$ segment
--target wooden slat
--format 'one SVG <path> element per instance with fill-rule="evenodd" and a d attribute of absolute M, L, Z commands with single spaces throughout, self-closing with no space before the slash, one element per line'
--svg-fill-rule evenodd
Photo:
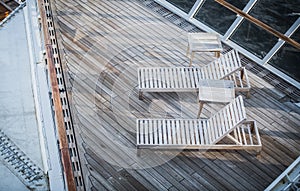
<path fill-rule="evenodd" d="M 178 81 L 177 70 L 173 68 L 172 71 L 172 75 L 174 82 L 174 86 L 172 86 L 176 89 L 178 89 Z"/>
<path fill-rule="evenodd" d="M 153 137 L 154 133 L 153 123 L 152 122 L 149 126 L 148 130 L 149 134 L 149 144 L 154 144 L 154 135 Z"/>
<path fill-rule="evenodd" d="M 149 128 L 152 124 L 152 121 L 148 121 L 150 122 L 146 125 L 145 124 L 143 132 L 144 134 L 144 144 L 149 144 Z"/>
<path fill-rule="evenodd" d="M 163 83 L 162 84 L 162 88 L 166 88 L 167 86 L 165 76 L 166 76 L 164 68 L 160 68 L 161 72 L 162 81 Z"/>
<path fill-rule="evenodd" d="M 200 136 L 200 143 L 202 144 L 206 144 L 206 138 L 204 132 L 204 124 L 202 124 L 206 121 L 200 121 L 198 127 L 199 132 Z"/>
<path fill-rule="evenodd" d="M 167 142 L 168 144 L 172 144 L 172 128 L 171 123 L 168 119 L 167 122 L 167 133 L 168 137 Z"/>
<path fill-rule="evenodd" d="M 211 135 L 210 131 L 209 127 L 210 129 L 210 124 L 208 120 L 207 122 L 203 123 L 203 129 L 205 141 L 206 141 L 205 144 L 209 145 L 211 142 Z"/>
<path fill-rule="evenodd" d="M 153 73 L 153 69 L 149 69 L 151 70 L 148 70 L 149 80 L 150 84 L 149 82 L 149 88 L 154 88 L 154 80 Z"/>
<path fill-rule="evenodd" d="M 159 144 L 159 140 L 158 139 L 159 135 L 158 134 L 158 130 L 157 121 L 153 121 L 153 125 L 154 139 L 154 143 L 155 145 Z"/>
<path fill-rule="evenodd" d="M 246 138 L 244 127 L 243 126 L 241 127 L 243 139 L 244 141 L 244 145 L 248 145 Z"/>
<path fill-rule="evenodd" d="M 223 126 L 221 122 L 221 117 L 222 113 L 218 113 L 217 116 L 216 121 L 218 132 L 218 137 L 222 136 L 225 132 L 226 131 L 222 131 L 223 129 L 222 130 Z"/>
<path fill-rule="evenodd" d="M 167 144 L 168 142 L 167 132 L 167 128 L 165 120 L 162 120 L 162 124 L 163 136 L 163 144 Z"/>
<path fill-rule="evenodd" d="M 189 87 L 187 85 L 186 79 L 187 81 L 186 68 L 183 68 L 182 71 L 182 77 L 183 81 L 182 81 L 184 89 L 185 88 Z"/>
<path fill-rule="evenodd" d="M 172 124 L 171 128 L 172 126 L 172 144 L 178 144 L 177 139 L 178 141 L 177 137 L 176 130 L 175 124 L 176 126 L 176 121 L 172 120 L 171 122 L 172 122 L 171 126 Z"/>
<path fill-rule="evenodd" d="M 177 139 L 176 137 L 177 143 L 178 145 L 182 144 L 182 139 L 180 133 L 181 135 L 181 128 L 180 130 L 181 121 L 179 120 L 177 120 L 175 121 L 176 125 L 176 130 L 175 128 L 176 135 Z"/>
<path fill-rule="evenodd" d="M 140 137 L 141 133 L 140 132 L 140 120 L 137 120 L 137 130 L 136 134 L 137 140 L 137 144 L 141 144 Z"/>
<path fill-rule="evenodd" d="M 248 124 L 245 126 L 247 127 L 247 131 L 249 135 L 249 140 L 251 145 L 253 145 L 252 133 L 250 127 L 250 125 Z"/>
<path fill-rule="evenodd" d="M 159 145 L 163 144 L 162 135 L 163 131 L 162 133 L 162 125 L 160 120 L 159 119 L 157 123 L 158 125 L 157 129 L 158 127 L 158 144 L 161 144 Z"/>
<path fill-rule="evenodd" d="M 145 144 L 144 137 L 144 129 L 146 128 L 143 128 L 147 125 L 147 121 L 143 121 L 142 126 L 140 129 L 140 140 L 141 144 Z"/>
<path fill-rule="evenodd" d="M 187 138 L 190 140 L 190 144 L 195 145 L 195 132 L 196 126 L 194 126 L 194 121 L 190 121 L 189 124 L 189 126 L 187 127 L 189 131 L 189 135 L 191 135 Z"/>
<path fill-rule="evenodd" d="M 183 81 L 183 72 L 181 67 L 177 72 L 178 78 L 178 88 L 184 88 Z"/>
<path fill-rule="evenodd" d="M 212 142 L 216 141 L 214 140 L 217 139 L 218 135 L 218 127 L 216 122 L 217 114 L 216 113 L 212 119 L 211 121 L 210 119 L 211 124 L 210 125 L 210 129 L 209 127 L 212 137 L 211 142 Z"/>
<path fill-rule="evenodd" d="M 242 144 L 243 144 L 243 141 L 241 133 L 240 128 L 236 128 L 237 136 L 238 141 Z"/>
<path fill-rule="evenodd" d="M 169 74 L 169 69 L 167 68 L 163 69 L 165 70 L 165 76 L 166 84 L 166 88 L 171 88 L 171 86 Z"/>
<path fill-rule="evenodd" d="M 191 133 L 189 129 L 189 125 L 190 121 L 185 121 L 185 131 L 186 143 L 187 145 L 191 145 L 192 144 L 191 142 L 192 136 L 191 138 Z"/>
<path fill-rule="evenodd" d="M 229 105 L 230 111 L 232 115 L 231 117 L 233 122 L 233 126 L 235 126 L 235 124 L 237 124 L 239 120 L 238 118 L 237 107 L 236 109 L 236 104 L 235 103 L 231 105 Z"/>
<path fill-rule="evenodd" d="M 226 113 L 227 112 L 223 112 L 220 114 L 220 118 L 221 130 L 221 134 L 225 133 L 226 129 L 227 129 L 226 124 L 227 126 L 226 121 L 227 120 L 224 120 Z"/>
<path fill-rule="evenodd" d="M 201 143 L 199 129 L 199 122 L 195 121 L 194 120 L 192 124 L 191 124 L 194 131 L 195 139 L 195 144 L 200 145 Z"/>
<path fill-rule="evenodd" d="M 158 82 L 158 88 L 162 88 L 162 78 L 161 69 L 159 68 L 157 68 L 157 72 L 156 70 L 157 74 Z"/>
<path fill-rule="evenodd" d="M 181 120 L 179 120 L 180 122 L 180 127 L 179 125 L 180 133 L 179 132 L 181 139 L 181 144 L 186 145 L 187 143 L 187 139 L 185 131 L 186 130 L 186 126 L 185 121 Z"/>

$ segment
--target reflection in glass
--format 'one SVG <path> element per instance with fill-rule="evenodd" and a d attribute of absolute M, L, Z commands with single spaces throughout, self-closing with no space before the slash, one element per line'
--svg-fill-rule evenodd
<path fill-rule="evenodd" d="M 268 32 L 259 27 L 252 23 L 246 20 L 245 19 L 242 23 L 229 39 L 233 41 L 239 45 L 252 53 L 258 57 L 262 59 L 271 49 L 278 41 L 278 38 L 277 38 Z"/>
<path fill-rule="evenodd" d="M 197 0 L 166 0 L 170 3 L 174 5 L 185 12 L 186 13 L 188 13 L 191 9 L 196 1 Z"/>
<path fill-rule="evenodd" d="M 195 16 L 195 18 L 221 34 L 224 35 L 236 18 L 236 14 L 225 7 L 224 7 L 218 3 L 213 0 L 206 0 L 205 2 L 200 8 Z M 246 4 L 247 4 L 248 0 L 227 0 L 227 2 L 231 4 L 240 9 L 243 9 Z"/>
<path fill-rule="evenodd" d="M 285 73 L 296 80 L 300 82 L 300 50 L 296 48 L 291 45 L 286 43 L 272 58 L 269 62 L 269 64 L 270 64 L 284 73 Z M 291 38 L 298 42 L 300 42 L 300 29 L 298 29 L 292 36 Z"/>
<path fill-rule="evenodd" d="M 249 13 L 252 16 L 270 26 L 276 30 L 282 33 L 285 33 L 291 26 L 296 20 L 299 16 L 300 10 L 300 0 L 259 0 Z"/>

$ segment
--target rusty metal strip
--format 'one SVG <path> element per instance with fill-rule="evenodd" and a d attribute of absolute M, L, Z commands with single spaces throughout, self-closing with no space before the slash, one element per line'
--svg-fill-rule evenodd
<path fill-rule="evenodd" d="M 294 40 L 288 37 L 281 33 L 264 23 L 248 14 L 239 9 L 227 2 L 223 0 L 214 0 L 218 3 L 239 15 L 243 17 L 252 23 L 260 27 L 269 32 L 275 36 L 287 42 L 293 46 L 298 49 L 300 49 L 300 44 Z"/>
<path fill-rule="evenodd" d="M 52 47 L 49 35 L 47 24 L 47 16 L 44 7 L 44 3 L 42 0 L 38 0 L 38 4 L 42 21 L 42 25 L 44 36 L 44 40 L 46 48 L 47 63 L 50 76 L 51 85 L 52 89 L 52 95 L 55 113 L 56 124 L 58 132 L 59 140 L 59 144 L 63 168 L 67 185 L 69 191 L 75 191 L 76 188 L 72 166 L 69 150 L 65 127 L 64 126 L 64 117 L 62 111 L 62 106 L 60 98 L 60 93 L 57 80 L 54 62 L 53 63 L 53 58 Z"/>

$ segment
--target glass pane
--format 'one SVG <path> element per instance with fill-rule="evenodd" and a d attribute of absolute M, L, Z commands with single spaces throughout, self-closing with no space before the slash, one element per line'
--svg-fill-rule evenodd
<path fill-rule="evenodd" d="M 269 65 L 270 64 L 284 73 L 285 73 L 296 80 L 300 82 L 300 50 L 287 43 L 272 57 L 273 58 L 269 61 Z M 292 36 L 291 38 L 298 42 L 300 42 L 300 29 L 298 29 Z"/>
<path fill-rule="evenodd" d="M 254 17 L 275 29 L 276 30 L 284 34 L 291 26 L 296 20 L 299 16 L 300 10 L 300 0 L 259 0 L 256 5 L 252 8 L 249 14 Z"/>
<path fill-rule="evenodd" d="M 271 34 L 259 27 L 246 20 L 244 20 L 238 28 L 233 34 L 230 38 L 231 40 L 235 42 L 239 45 L 252 53 L 258 57 L 262 59 L 278 41 L 278 38 L 277 38 Z"/>
<path fill-rule="evenodd" d="M 170 3 L 174 5 L 185 12 L 186 13 L 188 13 L 191 9 L 196 1 L 197 0 L 166 0 Z"/>
<path fill-rule="evenodd" d="M 195 18 L 221 34 L 224 35 L 236 18 L 236 14 L 225 7 L 224 7 L 218 3 L 213 0 L 206 0 L 205 2 L 200 8 L 195 16 Z M 235 6 L 240 9 L 244 8 L 248 1 L 249 0 L 227 0 L 227 2 Z"/>

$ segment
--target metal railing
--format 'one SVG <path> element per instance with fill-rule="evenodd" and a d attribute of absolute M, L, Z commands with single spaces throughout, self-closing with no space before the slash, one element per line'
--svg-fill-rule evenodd
<path fill-rule="evenodd" d="M 300 155 L 287 169 L 270 184 L 265 190 L 266 191 L 291 191 L 295 190 L 296 191 L 300 190 Z"/>

